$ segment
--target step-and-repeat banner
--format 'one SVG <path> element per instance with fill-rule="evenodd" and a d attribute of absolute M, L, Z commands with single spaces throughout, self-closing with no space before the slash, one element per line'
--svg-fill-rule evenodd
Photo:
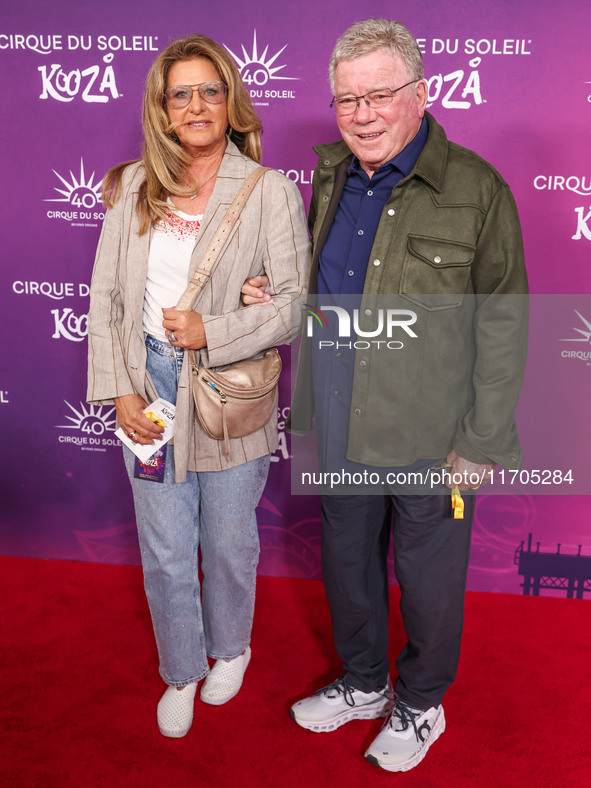
<path fill-rule="evenodd" d="M 232 53 L 264 124 L 264 164 L 280 169 L 299 186 L 307 204 L 316 157 L 311 145 L 339 139 L 326 72 L 335 39 L 361 16 L 394 16 L 410 28 L 422 48 L 429 87 L 429 108 L 453 140 L 478 152 L 501 172 L 513 190 L 521 216 L 531 288 L 535 294 L 581 294 L 551 302 L 548 321 L 537 309 L 540 338 L 534 338 L 536 361 L 528 373 L 518 414 L 528 471 L 568 472 L 568 458 L 543 449 L 553 414 L 532 416 L 540 392 L 553 391 L 556 412 L 568 413 L 574 452 L 590 443 L 588 407 L 591 372 L 591 257 L 591 171 L 589 151 L 591 109 L 590 6 L 587 0 L 574 0 L 557 8 L 550 0 L 365 3 L 362 10 L 353 0 L 302 1 L 280 6 L 270 0 L 197 5 L 186 0 L 47 4 L 6 2 L 0 20 L 0 68 L 3 76 L 1 225 L 2 233 L 0 410 L 3 442 L 0 553 L 105 562 L 139 563 L 132 501 L 115 430 L 114 409 L 85 404 L 87 310 L 92 263 L 104 213 L 100 198 L 100 180 L 110 165 L 140 156 L 140 107 L 145 75 L 155 55 L 172 40 L 199 31 L 222 43 Z M 590 587 L 580 568 L 591 553 L 590 504 L 586 494 L 569 494 L 568 481 L 537 494 L 531 483 L 525 493 L 483 496 L 477 506 L 469 584 L 472 589 L 521 593 L 522 582 L 531 587 L 524 556 L 537 555 L 538 587 L 554 587 L 559 594 Z M 259 512 L 262 574 L 319 577 L 319 497 L 290 494 L 290 439 L 282 427 L 289 405 L 289 382 L 284 379 L 280 396 L 280 443 Z M 578 462 L 576 492 L 587 491 L 580 475 L 591 471 Z M 535 468 L 528 459 L 528 446 L 536 458 Z"/>

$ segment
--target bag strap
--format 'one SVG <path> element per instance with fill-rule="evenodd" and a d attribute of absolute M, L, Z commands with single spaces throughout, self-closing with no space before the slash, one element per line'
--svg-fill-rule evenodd
<path fill-rule="evenodd" d="M 248 175 L 230 206 L 224 218 L 220 224 L 190 282 L 176 305 L 177 310 L 190 310 L 197 296 L 209 279 L 222 248 L 260 177 L 270 168 L 259 166 Z"/>

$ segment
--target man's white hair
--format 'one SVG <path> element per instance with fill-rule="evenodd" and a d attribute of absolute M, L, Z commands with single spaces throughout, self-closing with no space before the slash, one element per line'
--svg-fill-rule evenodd
<path fill-rule="evenodd" d="M 346 60 L 353 60 L 358 57 L 386 48 L 399 55 L 403 61 L 408 71 L 410 80 L 418 80 L 423 79 L 423 70 L 422 55 L 415 38 L 405 26 L 398 22 L 382 18 L 370 18 L 353 24 L 337 41 L 331 56 L 329 67 L 329 81 L 334 94 L 334 82 L 335 70 L 340 62 Z"/>

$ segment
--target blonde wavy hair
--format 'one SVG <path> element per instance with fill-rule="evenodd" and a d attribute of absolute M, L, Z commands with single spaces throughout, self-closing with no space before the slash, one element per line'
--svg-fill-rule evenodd
<path fill-rule="evenodd" d="M 142 159 L 146 176 L 140 187 L 136 207 L 140 222 L 140 234 L 145 233 L 151 225 L 166 217 L 167 199 L 168 194 L 188 196 L 194 193 L 199 184 L 181 185 L 190 158 L 181 147 L 167 116 L 164 94 L 170 69 L 174 63 L 203 57 L 212 62 L 228 88 L 227 99 L 228 128 L 227 133 L 243 154 L 259 162 L 262 154 L 261 143 L 262 123 L 252 107 L 250 97 L 232 57 L 224 48 L 206 36 L 197 34 L 173 42 L 156 58 L 147 75 L 144 93 L 142 118 L 144 139 Z M 119 197 L 123 170 L 138 159 L 117 165 L 107 172 L 102 185 L 103 201 L 108 208 L 112 207 Z"/>

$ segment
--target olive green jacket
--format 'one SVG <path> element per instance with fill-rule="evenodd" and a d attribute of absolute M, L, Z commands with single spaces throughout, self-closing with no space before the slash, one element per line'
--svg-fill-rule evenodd
<path fill-rule="evenodd" d="M 495 169 L 474 153 L 449 141 L 440 125 L 427 112 L 428 138 L 412 172 L 395 186 L 382 212 L 367 268 L 358 327 L 369 332 L 376 324 L 376 308 L 391 306 L 416 313 L 415 339 L 403 334 L 392 335 L 405 344 L 401 352 L 361 341 L 357 350 L 350 413 L 347 459 L 372 466 L 403 466 L 419 460 L 446 456 L 451 449 L 472 462 L 495 462 L 512 469 L 520 466 L 522 456 L 513 414 L 520 394 L 526 356 L 527 326 L 527 283 L 519 218 L 510 188 Z M 316 293 L 319 256 L 335 216 L 352 154 L 343 141 L 314 147 L 320 158 L 314 174 L 309 224 L 313 241 L 313 265 L 309 293 Z M 310 341 L 316 342 L 321 334 L 315 330 L 313 340 L 303 339 L 289 427 L 296 435 L 311 431 L 314 412 L 312 391 Z M 322 295 L 316 303 L 322 310 Z"/>

